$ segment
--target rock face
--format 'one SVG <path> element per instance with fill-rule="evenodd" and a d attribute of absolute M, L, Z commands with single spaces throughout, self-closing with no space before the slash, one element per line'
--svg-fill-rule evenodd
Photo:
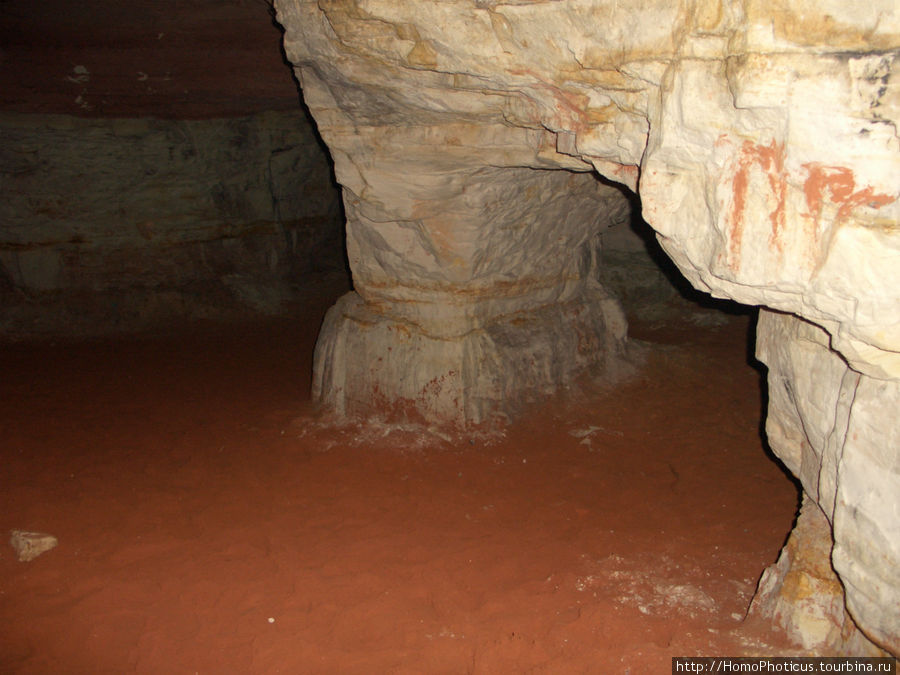
<path fill-rule="evenodd" d="M 429 421 L 484 425 L 497 416 L 513 415 L 524 404 L 571 382 L 579 374 L 592 369 L 612 369 L 623 348 L 626 326 L 620 307 L 595 280 L 597 236 L 606 222 L 622 216 L 626 206 L 620 193 L 585 174 L 539 169 L 483 166 L 446 175 L 426 164 L 405 166 L 399 161 L 388 177 L 375 172 L 370 181 L 390 179 L 390 186 L 373 199 L 362 184 L 358 193 L 345 186 L 349 256 L 356 291 L 344 297 L 328 314 L 321 333 L 314 368 L 314 394 L 342 414 L 391 412 Z"/>
<path fill-rule="evenodd" d="M 139 327 L 144 319 L 203 314 L 231 305 L 246 305 L 257 311 L 275 311 L 290 294 L 289 284 L 315 265 L 341 267 L 339 199 L 331 183 L 329 164 L 304 114 L 299 110 L 211 120 L 96 119 L 7 113 L 0 114 L 0 181 L 4 197 L 0 204 L 0 330 L 10 333 L 98 331 L 113 324 Z"/>
<path fill-rule="evenodd" d="M 880 656 L 882 652 L 863 636 L 846 610 L 843 588 L 834 571 L 831 560 L 833 542 L 830 523 L 816 503 L 806 495 L 795 526 L 777 562 L 766 570 L 760 580 L 757 592 L 751 605 L 751 613 L 758 613 L 784 628 L 790 638 L 803 648 L 816 652 L 834 645 L 839 645 L 842 651 L 858 656 Z"/>
<path fill-rule="evenodd" d="M 843 357 L 830 347 L 831 338 L 823 328 L 795 316 L 761 309 L 757 340 L 757 356 L 769 366 L 769 408 L 765 427 L 770 444 L 791 471 L 800 479 L 810 505 L 804 508 L 818 514 L 805 516 L 808 521 L 825 516 L 833 525 L 833 547 L 830 560 L 846 591 L 847 608 L 868 634 L 897 653 L 898 609 L 900 605 L 900 538 L 898 459 L 900 427 L 895 417 L 900 406 L 900 380 L 872 378 L 852 369 Z M 814 529 L 807 528 L 796 546 L 813 538 Z M 792 556 L 777 565 L 790 567 Z M 821 634 L 823 638 L 836 637 L 834 632 Z M 834 618 L 833 611 L 822 613 Z M 841 622 L 831 621 L 832 628 Z"/>
<path fill-rule="evenodd" d="M 695 288 L 764 308 L 759 330 L 759 353 L 770 369 L 769 439 L 833 528 L 833 563 L 845 590 L 847 610 L 869 638 L 895 653 L 900 651 L 900 299 L 900 141 L 898 137 L 900 14 L 893 0 L 856 4 L 806 0 L 795 2 L 552 0 L 277 0 L 278 15 L 306 100 L 332 153 L 347 208 L 350 260 L 358 295 L 346 298 L 333 310 L 320 337 L 315 374 L 320 397 L 345 412 L 370 410 L 375 393 L 390 403 L 412 400 L 416 411 L 429 419 L 479 420 L 503 401 L 528 398 L 527 389 L 563 385 L 577 369 L 619 349 L 621 332 L 593 282 L 591 238 L 623 208 L 604 188 L 590 188 L 591 171 L 639 191 L 645 217 L 664 248 Z M 588 335 L 587 352 L 574 356 L 572 335 Z M 607 346 L 603 356 L 589 356 L 592 344 Z M 535 355 L 534 373 L 516 372 Z"/>

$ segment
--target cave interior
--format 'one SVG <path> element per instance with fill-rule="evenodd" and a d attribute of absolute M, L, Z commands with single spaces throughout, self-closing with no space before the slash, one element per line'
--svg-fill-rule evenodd
<path fill-rule="evenodd" d="M 753 356 L 756 309 L 695 291 L 664 253 L 642 217 L 639 195 L 596 174 L 592 179 L 620 192 L 618 213 L 596 237 L 596 280 L 624 309 L 632 370 L 616 382 L 587 381 L 528 404 L 503 424 L 448 430 L 392 413 L 336 422 L 310 400 L 314 343 L 327 309 L 352 288 L 344 230 L 344 206 L 328 153 L 281 48 L 282 31 L 266 1 L 9 2 L 0 6 L 0 373 L 3 529 L 53 534 L 58 545 L 26 564 L 8 546 L 2 550 L 0 669 L 6 672 L 484 672 L 656 672 L 678 654 L 806 654 L 748 609 L 761 573 L 777 559 L 798 513 L 799 485 L 767 447 L 765 369 Z"/>

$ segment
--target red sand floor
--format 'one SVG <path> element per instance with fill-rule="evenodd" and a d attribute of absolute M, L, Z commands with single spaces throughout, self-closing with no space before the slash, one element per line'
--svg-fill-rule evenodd
<path fill-rule="evenodd" d="M 776 556 L 791 525 L 797 500 L 795 487 L 764 451 L 759 432 L 760 374 L 746 364 L 747 317 L 733 318 L 725 327 L 635 331 L 656 346 L 640 376 L 614 392 L 585 394 L 578 406 L 556 402 L 538 409 L 493 441 L 480 436 L 455 441 L 375 423 L 335 429 L 313 418 L 308 401 L 311 345 L 326 302 L 323 297 L 292 321 L 277 321 L 174 335 L 50 345 L 12 345 L 0 349 L 0 528 L 44 531 L 58 536 L 60 546 L 29 563 L 18 562 L 5 542 L 0 552 L 0 673 L 668 673 L 671 655 L 765 653 L 778 639 L 743 617 L 760 573 Z"/>

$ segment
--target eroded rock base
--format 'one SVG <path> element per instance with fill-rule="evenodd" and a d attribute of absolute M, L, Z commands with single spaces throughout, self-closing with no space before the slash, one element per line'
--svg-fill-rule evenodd
<path fill-rule="evenodd" d="M 770 446 L 801 483 L 805 494 L 817 505 L 830 524 L 834 543 L 829 559 L 840 578 L 846 597 L 846 606 L 867 633 L 878 644 L 897 654 L 900 648 L 900 570 L 892 562 L 900 553 L 900 532 L 896 520 L 896 502 L 900 489 L 900 474 L 893 454 L 900 443 L 897 425 L 892 423 L 900 404 L 900 383 L 896 380 L 882 380 L 856 371 L 832 348 L 833 340 L 825 330 L 794 315 L 761 310 L 757 330 L 757 357 L 768 366 L 768 411 L 765 429 Z"/>
<path fill-rule="evenodd" d="M 377 306 L 365 303 L 355 291 L 343 296 L 327 315 L 317 343 L 314 368 L 313 396 L 340 417 L 383 415 L 433 424 L 463 427 L 504 422 L 517 416 L 526 406 L 568 386 L 583 375 L 616 380 L 631 370 L 626 353 L 626 322 L 619 304 L 597 284 L 590 284 L 576 299 L 494 318 L 459 336 L 435 336 Z"/>
<path fill-rule="evenodd" d="M 751 606 L 751 612 L 770 620 L 785 631 L 789 638 L 804 649 L 820 654 L 832 654 L 852 656 L 880 656 L 887 655 L 861 632 L 845 608 L 844 591 L 831 563 L 833 543 L 830 523 L 816 503 L 808 496 L 804 495 L 803 503 L 795 526 L 776 563 L 767 568 L 760 579 L 756 595 Z"/>

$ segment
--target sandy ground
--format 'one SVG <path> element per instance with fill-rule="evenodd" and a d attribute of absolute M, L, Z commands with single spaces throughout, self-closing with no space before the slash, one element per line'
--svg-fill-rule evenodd
<path fill-rule="evenodd" d="M 311 346 L 328 297 L 317 297 L 292 320 L 105 341 L 5 346 L 0 352 L 0 532 L 15 528 L 53 533 L 60 545 L 30 563 L 19 562 L 5 542 L 0 550 L 0 673 L 666 673 L 673 655 L 764 653 L 777 647 L 777 638 L 743 617 L 759 575 L 775 558 L 793 520 L 797 490 L 765 452 L 760 435 L 761 377 L 747 362 L 748 317 L 738 317 L 717 328 L 642 326 L 633 332 L 654 346 L 642 375 L 614 392 L 598 391 L 548 403 L 494 439 L 478 436 L 455 439 L 376 423 L 336 428 L 313 416 L 308 399 Z"/>

